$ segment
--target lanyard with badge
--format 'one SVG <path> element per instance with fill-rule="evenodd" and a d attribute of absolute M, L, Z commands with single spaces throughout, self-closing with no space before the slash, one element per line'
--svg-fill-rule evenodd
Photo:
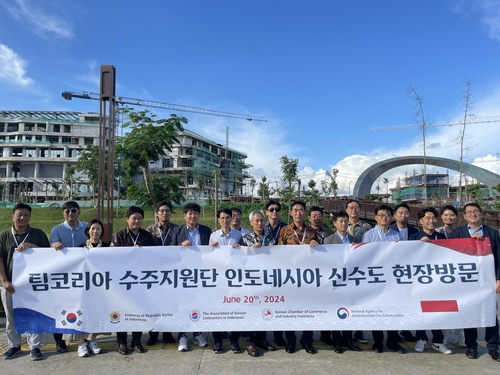
<path fill-rule="evenodd" d="M 17 240 L 15 232 L 13 228 L 11 228 L 11 233 L 12 231 L 13 238 L 16 244 L 16 251 L 19 246 L 20 245 Z M 21 244 L 25 242 L 29 235 L 29 231 L 21 242 Z"/>

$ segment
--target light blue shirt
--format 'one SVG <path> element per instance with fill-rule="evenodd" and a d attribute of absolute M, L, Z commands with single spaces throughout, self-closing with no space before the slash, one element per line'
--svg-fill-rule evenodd
<path fill-rule="evenodd" d="M 74 247 L 78 246 L 83 243 L 85 243 L 88 238 L 85 234 L 85 229 L 88 223 L 79 221 L 76 229 L 73 229 L 65 220 L 64 222 L 54 227 L 51 232 L 49 240 L 51 246 L 54 242 L 59 242 L 65 247 Z"/>
<path fill-rule="evenodd" d="M 467 224 L 467 228 L 470 234 L 471 235 L 475 233 L 477 233 L 483 236 L 483 227 L 482 223 L 477 229 L 472 228 L 469 224 Z"/>
<path fill-rule="evenodd" d="M 198 225 L 195 229 L 191 229 L 188 225 L 187 227 L 187 231 L 188 239 L 193 246 L 198 245 L 200 245 L 200 240 L 199 227 Z"/>
<path fill-rule="evenodd" d="M 350 243 L 349 241 L 348 234 L 347 232 L 345 237 L 343 236 L 337 231 L 338 232 L 336 232 L 339 237 L 341 240 L 342 244 L 348 244 Z"/>
<path fill-rule="evenodd" d="M 228 235 L 225 234 L 222 230 L 223 229 L 219 229 L 211 234 L 209 242 L 210 245 L 214 242 L 218 242 L 219 245 L 232 245 L 236 243 L 239 243 L 242 237 L 242 233 L 238 231 L 231 229 Z"/>
<path fill-rule="evenodd" d="M 389 228 L 387 232 L 384 232 L 382 228 L 381 229 L 378 225 L 363 234 L 362 242 L 386 242 L 403 240 L 399 232 L 391 228 Z"/>

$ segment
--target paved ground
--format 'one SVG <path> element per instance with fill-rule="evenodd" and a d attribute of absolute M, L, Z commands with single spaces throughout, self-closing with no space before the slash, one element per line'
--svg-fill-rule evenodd
<path fill-rule="evenodd" d="M 500 362 L 494 362 L 487 353 L 484 342 L 480 342 L 479 352 L 480 356 L 477 360 L 470 360 L 465 357 L 465 349 L 449 345 L 455 354 L 444 355 L 429 348 L 423 353 L 415 353 L 412 343 L 402 344 L 408 351 L 404 355 L 388 352 L 377 354 L 371 352 L 371 344 L 362 345 L 364 350 L 360 353 L 348 351 L 338 355 L 329 347 L 317 340 L 314 344 L 319 352 L 312 356 L 301 349 L 292 354 L 287 354 L 283 348 L 275 352 L 265 352 L 259 348 L 259 357 L 253 359 L 242 350 L 241 354 L 233 354 L 227 351 L 219 355 L 212 354 L 209 343 L 206 348 L 193 347 L 189 352 L 179 353 L 176 344 L 165 344 L 159 343 L 152 347 L 145 346 L 146 352 L 141 354 L 135 353 L 125 356 L 116 353 L 116 336 L 100 336 L 97 341 L 103 350 L 99 355 L 83 358 L 77 356 L 77 343 L 69 344 L 69 352 L 62 354 L 56 353 L 51 333 L 44 336 L 42 351 L 43 361 L 30 361 L 29 350 L 23 339 L 23 353 L 11 360 L 0 359 L 0 374 L 24 374 L 28 373 L 51 374 L 141 374 L 169 373 L 174 374 L 246 374 L 251 373 L 271 375 L 276 374 L 312 374 L 316 375 L 329 374 L 455 374 L 459 373 L 472 374 L 498 374 L 500 370 Z M 5 318 L 0 318 L 0 352 L 1 356 L 7 349 L 7 342 L 5 330 Z M 146 332 L 143 336 L 144 343 L 148 336 Z M 485 333 L 480 330 L 480 337 Z M 314 337 L 319 340 L 319 333 Z M 241 342 L 242 349 L 246 346 Z M 228 348 L 227 342 L 224 349 Z"/>

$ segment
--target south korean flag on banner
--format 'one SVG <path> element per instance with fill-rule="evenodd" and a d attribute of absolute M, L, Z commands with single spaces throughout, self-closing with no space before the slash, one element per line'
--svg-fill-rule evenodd
<path fill-rule="evenodd" d="M 88 315 L 87 308 L 77 307 L 79 308 L 58 308 L 55 312 L 55 320 L 56 328 L 59 328 L 84 332 L 86 332 L 87 326 L 87 319 Z"/>

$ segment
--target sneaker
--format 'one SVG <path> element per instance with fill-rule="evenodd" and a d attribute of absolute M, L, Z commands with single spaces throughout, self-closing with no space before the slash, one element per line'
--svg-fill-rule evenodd
<path fill-rule="evenodd" d="M 215 354 L 221 354 L 222 352 L 222 343 L 220 342 L 216 342 L 213 344 L 212 351 Z"/>
<path fill-rule="evenodd" d="M 363 331 L 355 331 L 353 337 L 355 340 L 361 343 L 368 343 L 368 341 L 369 340 L 365 339 Z"/>
<path fill-rule="evenodd" d="M 21 353 L 21 349 L 19 345 L 18 347 L 13 347 L 9 348 L 7 352 L 4 355 L 4 359 L 10 359 L 14 358 L 17 354 Z"/>
<path fill-rule="evenodd" d="M 178 351 L 183 352 L 188 351 L 188 341 L 186 336 L 184 334 L 179 340 Z"/>
<path fill-rule="evenodd" d="M 30 354 L 31 359 L 34 361 L 41 360 L 42 358 L 42 354 L 39 348 L 33 348 L 35 349 L 31 349 Z"/>
<path fill-rule="evenodd" d="M 444 344 L 440 344 L 432 343 L 431 347 L 435 350 L 440 352 L 444 354 L 452 354 L 452 351 Z"/>
<path fill-rule="evenodd" d="M 203 347 L 207 345 L 207 341 L 204 338 L 201 333 L 200 333 L 193 335 L 193 339 L 192 342 L 196 344 L 200 347 Z"/>
<path fill-rule="evenodd" d="M 397 353 L 401 354 L 405 354 L 405 349 L 396 342 L 396 343 L 395 343 L 390 342 L 386 343 L 387 348 L 388 348 Z"/>
<path fill-rule="evenodd" d="M 424 352 L 424 349 L 427 342 L 424 340 L 418 340 L 415 345 L 414 351 L 421 353 Z"/>
<path fill-rule="evenodd" d="M 92 341 L 88 343 L 88 347 L 91 352 L 96 355 L 100 353 L 101 352 L 101 348 L 98 346 L 96 342 Z"/>
<path fill-rule="evenodd" d="M 78 345 L 78 356 L 82 358 L 84 357 L 88 357 L 89 355 L 88 346 L 86 342 L 85 343 Z"/>

